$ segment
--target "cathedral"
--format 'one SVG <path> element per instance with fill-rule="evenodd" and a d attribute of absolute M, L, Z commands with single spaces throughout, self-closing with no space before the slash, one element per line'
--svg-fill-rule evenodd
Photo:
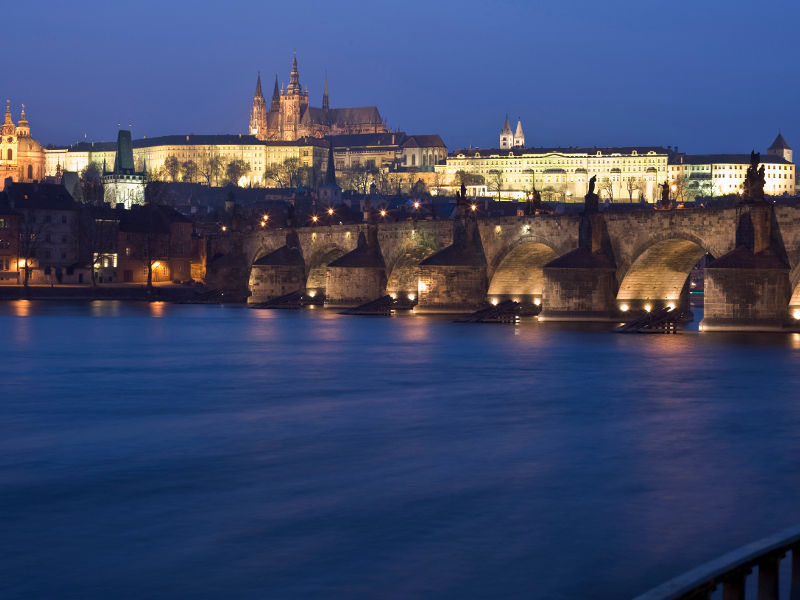
<path fill-rule="evenodd" d="M 327 78 L 326 78 L 321 108 L 309 106 L 308 89 L 303 90 L 300 83 L 296 55 L 293 59 L 289 85 L 284 89 L 279 87 L 277 74 L 269 110 L 262 92 L 260 74 L 257 79 L 256 89 L 251 108 L 249 133 L 260 140 L 281 141 L 295 141 L 304 137 L 313 137 L 320 138 L 330 135 L 340 135 L 374 133 L 385 133 L 387 128 L 376 107 L 330 108 L 329 102 Z"/>
<path fill-rule="evenodd" d="M 30 136 L 30 127 L 25 115 L 25 108 L 22 104 L 21 116 L 17 124 L 13 123 L 10 106 L 10 101 L 7 100 L 4 122 L 0 127 L 0 191 L 4 188 L 5 180 L 9 178 L 16 182 L 29 182 L 41 180 L 44 176 L 45 156 L 42 146 Z"/>

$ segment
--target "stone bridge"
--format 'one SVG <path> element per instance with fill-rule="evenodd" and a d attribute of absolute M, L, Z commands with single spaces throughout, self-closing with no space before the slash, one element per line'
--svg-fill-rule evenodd
<path fill-rule="evenodd" d="M 475 219 L 471 214 L 455 221 L 428 221 L 321 226 L 261 231 L 244 237 L 241 253 L 249 268 L 250 302 L 261 302 L 295 291 L 325 295 L 328 305 L 351 306 L 389 294 L 417 302 L 416 311 L 469 312 L 488 300 L 509 298 L 543 305 L 543 319 L 596 319 L 619 320 L 625 312 L 637 312 L 686 301 L 688 274 L 706 253 L 716 260 L 707 271 L 706 316 L 710 330 L 709 307 L 720 323 L 748 321 L 757 329 L 781 320 L 784 325 L 800 315 L 800 205 L 742 206 L 737 207 L 676 210 L 647 210 L 576 215 L 545 215 Z"/>

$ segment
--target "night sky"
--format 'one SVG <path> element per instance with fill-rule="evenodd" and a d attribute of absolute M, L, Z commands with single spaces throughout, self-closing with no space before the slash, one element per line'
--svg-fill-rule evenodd
<path fill-rule="evenodd" d="M 506 112 L 513 122 L 521 115 L 528 146 L 675 145 L 688 152 L 743 152 L 767 148 L 779 129 L 794 148 L 800 147 L 797 25 L 800 20 L 800 3 L 792 1 L 627 1 L 499 2 L 495 1 L 425 2 L 213 2 L 163 1 L 66 3 L 49 0 L 32 5 L 24 2 L 3 3 L 3 63 L 0 96 L 12 99 L 15 120 L 24 101 L 34 137 L 44 144 L 115 139 L 118 122 L 132 122 L 134 137 L 189 133 L 246 133 L 257 70 L 261 71 L 268 103 L 275 74 L 286 84 L 293 50 L 297 51 L 301 83 L 309 89 L 311 104 L 319 107 L 326 70 L 332 107 L 377 105 L 391 128 L 413 133 L 439 133 L 450 149 L 468 146 L 495 147 Z"/>

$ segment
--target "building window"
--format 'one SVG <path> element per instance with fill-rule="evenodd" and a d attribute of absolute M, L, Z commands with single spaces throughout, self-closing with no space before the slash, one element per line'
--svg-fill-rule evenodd
<path fill-rule="evenodd" d="M 7 151 L 7 160 L 11 161 L 13 158 L 13 150 L 9 148 Z"/>

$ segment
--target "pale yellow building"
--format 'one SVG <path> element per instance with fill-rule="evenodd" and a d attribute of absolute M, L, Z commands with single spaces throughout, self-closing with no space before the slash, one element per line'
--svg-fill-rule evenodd
<path fill-rule="evenodd" d="M 321 177 L 326 167 L 328 144 L 324 140 L 305 138 L 295 141 L 262 141 L 248 135 L 197 135 L 190 134 L 137 139 L 133 141 L 133 154 L 136 171 L 146 170 L 152 176 L 166 177 L 164 165 L 167 158 L 173 156 L 182 164 L 191 161 L 198 167 L 194 181 L 203 181 L 205 166 L 211 159 L 218 159 L 221 166 L 213 185 L 221 184 L 225 176 L 225 167 L 234 160 L 244 161 L 248 169 L 239 181 L 240 185 L 268 186 L 276 184 L 265 180 L 264 175 L 267 167 L 282 165 L 287 159 L 297 159 L 299 167 L 312 169 Z M 93 162 L 102 170 L 113 171 L 117 145 L 113 142 L 84 142 L 66 147 L 46 147 L 45 152 L 45 170 L 47 175 L 55 176 L 60 171 L 80 172 Z"/>
<path fill-rule="evenodd" d="M 544 201 L 582 201 L 588 189 L 589 178 L 597 175 L 597 191 L 603 200 L 609 199 L 615 202 L 639 201 L 642 196 L 647 202 L 655 202 L 658 194 L 657 184 L 666 180 L 668 176 L 669 149 L 660 147 L 574 148 L 517 148 L 501 149 L 477 149 L 460 150 L 449 154 L 444 164 L 435 165 L 436 172 L 440 174 L 450 192 L 460 185 L 459 171 L 477 177 L 468 187 L 472 193 L 496 196 L 506 200 L 523 199 L 536 187 Z"/>

